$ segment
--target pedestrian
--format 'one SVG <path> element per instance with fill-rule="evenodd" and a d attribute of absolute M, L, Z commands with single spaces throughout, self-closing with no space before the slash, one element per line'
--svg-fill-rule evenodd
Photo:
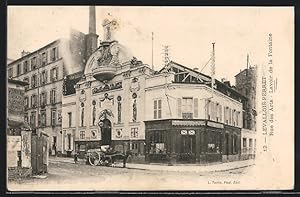
<path fill-rule="evenodd" d="M 78 158 L 78 153 L 76 151 L 74 155 L 74 160 L 75 164 L 77 164 Z"/>

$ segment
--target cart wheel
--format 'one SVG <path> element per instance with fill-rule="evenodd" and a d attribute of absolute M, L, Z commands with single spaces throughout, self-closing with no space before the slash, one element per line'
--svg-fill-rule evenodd
<path fill-rule="evenodd" d="M 100 157 L 99 153 L 95 152 L 94 152 L 92 153 L 91 153 L 89 157 L 89 161 L 90 165 L 95 166 L 97 166 L 100 162 Z"/>

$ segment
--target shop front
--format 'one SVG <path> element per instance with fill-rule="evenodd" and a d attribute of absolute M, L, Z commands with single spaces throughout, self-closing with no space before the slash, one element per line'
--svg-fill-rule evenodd
<path fill-rule="evenodd" d="M 226 140 L 226 131 L 229 136 L 233 136 L 233 131 L 238 134 L 239 129 L 237 128 L 225 129 L 224 124 L 206 120 L 189 120 L 169 119 L 167 120 L 163 120 L 145 121 L 146 131 L 146 162 L 153 163 L 153 162 L 164 163 L 205 163 L 222 162 L 226 158 L 235 153 L 231 150 L 228 150 L 233 147 L 228 144 L 233 143 L 233 141 Z M 235 148 L 236 154 L 238 154 L 238 141 L 236 141 Z"/>

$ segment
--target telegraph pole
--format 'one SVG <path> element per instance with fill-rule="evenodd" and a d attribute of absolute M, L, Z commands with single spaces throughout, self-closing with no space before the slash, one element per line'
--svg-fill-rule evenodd
<path fill-rule="evenodd" d="M 214 90 L 215 80 L 215 43 L 212 43 L 213 47 L 212 52 L 211 67 L 211 81 L 212 97 L 213 97 Z"/>
<path fill-rule="evenodd" d="M 151 54 L 152 58 L 152 68 L 154 71 L 154 64 L 153 61 L 154 63 L 153 59 L 153 55 L 154 41 L 154 34 L 152 31 L 152 56 Z"/>

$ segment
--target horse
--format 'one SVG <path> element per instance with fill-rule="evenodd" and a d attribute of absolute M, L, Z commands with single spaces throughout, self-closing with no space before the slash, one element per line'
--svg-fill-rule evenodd
<path fill-rule="evenodd" d="M 108 161 L 111 165 L 113 168 L 115 165 L 115 161 L 120 160 L 122 160 L 123 164 L 123 168 L 127 167 L 126 166 L 126 163 L 129 156 L 129 155 L 133 155 L 132 154 L 129 150 L 128 152 L 125 153 L 127 154 L 124 154 L 120 152 L 106 153 L 104 156 L 104 160 L 108 160 Z"/>

